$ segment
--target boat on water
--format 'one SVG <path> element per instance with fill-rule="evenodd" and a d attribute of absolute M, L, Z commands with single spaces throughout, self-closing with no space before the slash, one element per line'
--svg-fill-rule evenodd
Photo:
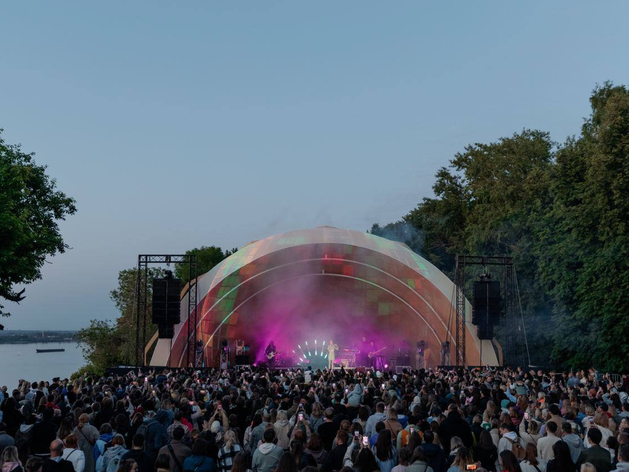
<path fill-rule="evenodd" d="M 59 352 L 65 352 L 65 349 L 63 348 L 56 348 L 54 349 L 36 349 L 36 352 L 38 353 L 42 353 Z"/>

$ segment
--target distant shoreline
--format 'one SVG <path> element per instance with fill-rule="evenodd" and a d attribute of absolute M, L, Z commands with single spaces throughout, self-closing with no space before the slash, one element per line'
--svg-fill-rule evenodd
<path fill-rule="evenodd" d="M 14 330 L 6 330 L 4 331 L 0 331 L 0 345 L 7 344 L 15 345 L 22 344 L 33 344 L 37 343 L 41 344 L 77 342 L 76 337 L 77 331 L 48 331 Z"/>

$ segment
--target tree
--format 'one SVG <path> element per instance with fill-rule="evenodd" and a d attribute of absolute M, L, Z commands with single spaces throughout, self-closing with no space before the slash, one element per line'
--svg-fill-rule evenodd
<path fill-rule="evenodd" d="M 539 261 L 539 274 L 557 303 L 555 315 L 557 329 L 554 347 L 554 359 L 576 368 L 591 363 L 602 369 L 621 371 L 628 368 L 629 345 L 625 341 L 629 336 L 629 318 L 626 313 L 629 302 L 629 159 L 629 89 L 607 83 L 594 90 L 590 100 L 593 111 L 584 124 L 579 137 L 569 139 L 558 152 L 552 180 L 551 193 L 554 204 L 547 208 L 538 225 L 536 250 Z"/>
<path fill-rule="evenodd" d="M 439 169 L 433 189 L 435 197 L 425 199 L 400 222 L 382 227 L 374 225 L 372 232 L 407 244 L 415 251 L 421 254 L 452 278 L 454 274 L 456 254 L 513 255 L 518 274 L 526 321 L 531 337 L 538 344 L 548 346 L 548 324 L 550 316 L 544 289 L 536 278 L 537 264 L 532 252 L 534 235 L 532 223 L 548 203 L 549 173 L 553 163 L 553 144 L 548 133 L 532 130 L 525 130 L 494 143 L 469 145 L 452 159 L 449 166 Z M 549 349 L 539 349 L 537 345 L 532 350 L 537 357 L 536 361 L 545 363 L 549 360 L 543 356 Z M 472 282 L 474 277 L 467 277 Z"/>
<path fill-rule="evenodd" d="M 41 278 L 41 269 L 47 258 L 63 252 L 68 248 L 59 231 L 58 221 L 76 212 L 75 200 L 56 190 L 56 181 L 45 174 L 46 166 L 36 166 L 32 154 L 23 153 L 19 145 L 7 144 L 1 137 L 2 129 L 0 129 L 0 298 L 18 303 L 24 299 L 25 288 L 17 293 L 13 287 L 17 284 L 27 284 Z M 11 314 L 3 311 L 3 307 L 0 303 L 0 314 L 7 317 Z"/>
<path fill-rule="evenodd" d="M 214 246 L 203 246 L 201 247 L 186 251 L 185 255 L 197 255 L 197 275 L 199 276 L 209 271 L 220 262 L 234 253 L 237 252 L 237 249 L 227 250 L 223 251 L 220 247 Z M 176 264 L 175 267 L 175 277 L 181 279 L 183 284 L 186 284 L 189 280 L 188 264 Z"/>
<path fill-rule="evenodd" d="M 84 328 L 77 333 L 76 338 L 80 345 L 83 352 L 84 358 L 88 360 L 88 365 L 79 370 L 82 372 L 87 372 L 102 375 L 108 367 L 124 364 L 125 357 L 121 351 L 121 347 L 126 341 L 126 339 L 117 328 L 115 322 L 98 320 L 92 320 L 89 328 Z"/>
<path fill-rule="evenodd" d="M 118 310 L 119 314 L 115 321 L 106 321 L 92 320 L 90 327 L 80 330 L 77 336 L 89 365 L 84 370 L 101 375 L 109 366 L 132 363 L 135 359 L 136 333 L 136 313 L 137 269 L 127 269 L 119 272 L 117 288 L 110 292 L 110 297 Z M 151 322 L 152 314 L 152 279 L 163 277 L 163 270 L 158 268 L 148 268 L 148 282 L 146 294 L 147 305 L 147 328 L 147 342 L 158 328 Z M 140 296 L 145 297 L 143 288 Z M 144 272 L 141 272 L 141 277 L 145 276 Z"/>

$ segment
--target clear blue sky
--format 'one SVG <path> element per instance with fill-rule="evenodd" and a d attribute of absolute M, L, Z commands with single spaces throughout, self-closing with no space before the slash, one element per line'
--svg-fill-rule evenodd
<path fill-rule="evenodd" d="M 589 110 L 588 97 L 596 82 L 629 83 L 628 2 L 544 1 L 523 2 L 317 1 L 178 1 L 134 1 L 122 2 L 4 2 L 0 8 L 0 122 L 6 140 L 37 153 L 37 163 L 46 164 L 61 189 L 76 199 L 79 212 L 61 226 L 71 251 L 45 265 L 43 280 L 30 285 L 22 305 L 6 304 L 15 316 L 1 321 L 10 329 L 79 329 L 93 318 L 113 318 L 117 315 L 107 293 L 115 287 L 118 271 L 134 265 L 140 252 L 178 252 L 201 245 L 238 246 L 282 231 L 325 225 L 367 230 L 373 223 L 395 222 L 431 192 L 434 172 L 468 143 L 492 141 L 527 127 L 550 131 L 557 142 L 577 132 Z"/>

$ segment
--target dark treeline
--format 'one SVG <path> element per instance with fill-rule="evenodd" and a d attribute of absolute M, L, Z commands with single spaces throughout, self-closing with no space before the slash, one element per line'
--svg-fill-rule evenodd
<path fill-rule="evenodd" d="M 591 114 L 584 122 L 580 134 L 561 143 L 553 142 L 548 132 L 525 130 L 493 143 L 469 145 L 436 174 L 433 198 L 426 198 L 399 222 L 371 228 L 374 234 L 404 242 L 449 275 L 454 275 L 455 254 L 509 255 L 514 257 L 533 363 L 566 367 L 595 366 L 600 369 L 619 371 L 629 369 L 629 256 L 629 93 L 628 88 L 607 83 L 594 90 L 590 98 Z"/>

